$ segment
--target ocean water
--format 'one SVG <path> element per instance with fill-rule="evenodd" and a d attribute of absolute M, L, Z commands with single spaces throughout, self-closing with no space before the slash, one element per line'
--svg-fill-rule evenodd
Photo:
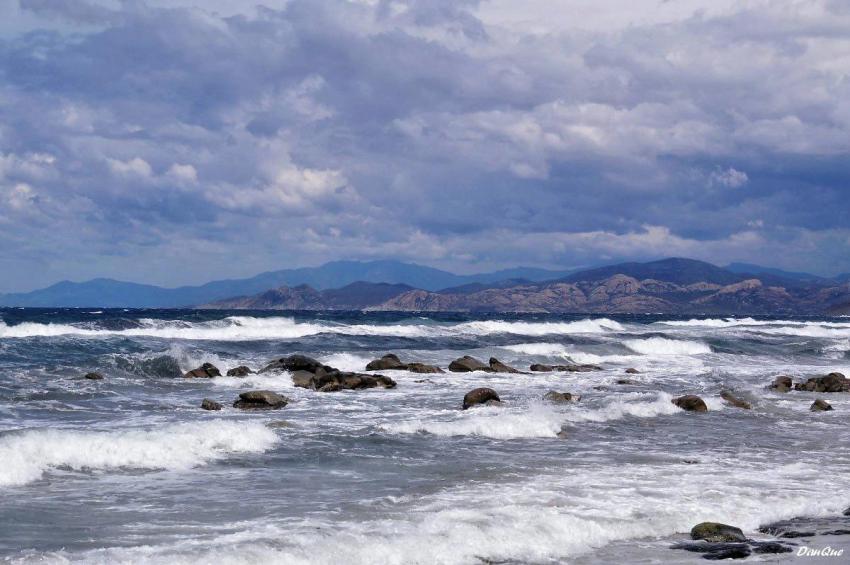
<path fill-rule="evenodd" d="M 420 315 L 376 313 L 323 314 L 250 312 L 4 309 L 0 320 L 0 558 L 13 563 L 701 563 L 700 555 L 668 548 L 702 520 L 734 523 L 759 540 L 758 526 L 798 516 L 837 517 L 850 503 L 850 394 L 777 393 L 765 388 L 777 375 L 812 376 L 837 371 L 850 375 L 850 319 L 698 319 L 649 316 Z M 596 363 L 605 370 L 587 373 L 488 374 L 484 373 L 422 375 L 388 370 L 398 388 L 322 393 L 294 388 L 287 374 L 185 380 L 175 375 L 209 361 L 223 370 L 244 364 L 257 369 L 275 357 L 302 352 L 341 369 L 362 371 L 369 360 L 387 353 L 444 367 L 460 355 L 491 356 L 526 370 L 530 363 Z M 269 388 L 290 397 L 291 403 L 279 411 L 243 412 L 229 407 L 240 391 Z M 505 406 L 459 411 L 463 394 L 481 385 L 497 389 Z M 696 415 L 679 410 L 669 399 L 688 392 L 704 397 L 711 411 Z M 751 412 L 726 406 L 717 394 L 727 387 L 754 403 Z M 541 400 L 549 389 L 581 394 L 579 403 L 552 405 Z M 813 414 L 808 408 L 817 396 L 827 399 L 836 410 Z M 226 404 L 221 412 L 205 412 L 198 407 L 205 396 Z M 754 556 L 749 561 L 793 561 L 797 554 Z M 811 546 L 842 545 L 844 537 L 808 539 Z M 96 369 L 107 377 L 102 381 L 82 380 L 82 374 Z M 616 384 L 626 376 L 637 384 Z"/>

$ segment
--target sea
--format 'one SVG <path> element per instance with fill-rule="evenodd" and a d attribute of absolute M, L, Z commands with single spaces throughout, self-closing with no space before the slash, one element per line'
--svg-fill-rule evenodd
<path fill-rule="evenodd" d="M 850 498 L 850 393 L 777 392 L 767 387 L 779 374 L 801 379 L 837 371 L 850 376 L 850 318 L 680 317 L 665 315 L 549 315 L 85 309 L 0 309 L 0 561 L 11 563 L 179 563 L 382 564 L 704 563 L 703 555 L 671 547 L 685 540 L 695 523 L 714 520 L 740 527 L 751 539 L 777 540 L 758 528 L 790 518 L 840 523 Z M 533 363 L 589 363 L 603 368 L 594 372 L 418 374 L 388 370 L 398 387 L 324 393 L 294 387 L 286 372 L 187 380 L 180 375 L 208 361 L 224 372 L 242 364 L 258 370 L 271 360 L 299 352 L 343 370 L 358 371 L 385 353 L 446 368 L 453 359 L 468 354 L 486 362 L 491 356 L 525 371 Z M 746 562 L 850 563 L 850 553 L 821 557 L 802 556 L 798 548 L 849 548 L 847 535 L 818 532 L 785 540 L 794 550 L 784 554 L 752 554 Z M 269 389 L 291 399 L 282 410 L 244 411 L 231 407 L 240 392 Z M 464 393 L 481 386 L 496 390 L 504 404 L 461 411 Z M 684 393 L 702 396 L 709 412 L 684 412 L 670 401 Z M 752 403 L 751 411 L 728 406 L 718 394 L 726 388 Z M 542 399 L 549 390 L 581 395 L 579 402 L 555 405 Z M 809 411 L 816 397 L 829 401 L 832 412 Z M 223 403 L 221 412 L 201 410 L 204 397 Z M 104 374 L 103 381 L 82 378 L 90 370 Z"/>

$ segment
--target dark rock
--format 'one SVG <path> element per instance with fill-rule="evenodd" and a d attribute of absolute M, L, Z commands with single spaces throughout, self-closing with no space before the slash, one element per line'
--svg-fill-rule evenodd
<path fill-rule="evenodd" d="M 709 543 L 703 542 L 697 543 L 683 542 L 671 546 L 671 549 L 679 549 L 697 553 L 702 553 L 703 558 L 709 560 L 742 559 L 750 556 L 751 552 L 750 546 L 746 543 Z"/>
<path fill-rule="evenodd" d="M 279 409 L 285 407 L 289 401 L 287 398 L 270 391 L 250 391 L 239 394 L 239 399 L 235 401 L 233 405 L 235 408 L 246 409 L 266 410 L 273 409 Z"/>
<path fill-rule="evenodd" d="M 494 371 L 500 373 L 522 373 L 518 370 L 501 362 L 494 357 L 489 358 L 489 367 Z"/>
<path fill-rule="evenodd" d="M 300 354 L 296 354 L 274 360 L 269 363 L 259 371 L 259 373 L 289 371 L 287 372 L 302 371 L 307 371 L 314 374 L 318 369 L 323 369 L 327 371 L 334 370 L 333 368 L 323 364 L 312 358 Z"/>
<path fill-rule="evenodd" d="M 549 391 L 544 395 L 543 399 L 551 402 L 560 403 L 578 402 L 581 399 L 581 395 L 574 395 L 568 392 Z"/>
<path fill-rule="evenodd" d="M 453 372 L 471 372 L 476 371 L 495 372 L 489 365 L 486 365 L 482 362 L 470 356 L 464 356 L 451 362 L 448 369 Z"/>
<path fill-rule="evenodd" d="M 442 369 L 438 367 L 418 362 L 406 363 L 402 363 L 396 355 L 392 354 L 387 354 L 379 359 L 374 360 L 367 364 L 366 370 L 407 370 L 416 373 L 443 373 Z"/>
<path fill-rule="evenodd" d="M 639 384 L 638 382 L 631 379 L 617 379 L 616 384 L 621 385 L 635 385 Z"/>
<path fill-rule="evenodd" d="M 824 393 L 850 392 L 850 381 L 841 373 L 834 372 L 822 377 L 814 377 L 810 378 L 804 383 L 798 383 L 794 386 L 794 390 Z"/>
<path fill-rule="evenodd" d="M 204 363 L 203 365 L 184 374 L 184 378 L 211 378 L 221 376 L 219 369 L 210 363 Z"/>
<path fill-rule="evenodd" d="M 365 370 L 403 370 L 407 369 L 407 365 L 401 362 L 399 358 L 394 354 L 387 354 L 379 359 L 374 360 L 368 363 Z"/>
<path fill-rule="evenodd" d="M 755 554 L 771 554 L 788 553 L 793 551 L 793 548 L 777 542 L 766 542 L 749 540 L 749 542 Z"/>
<path fill-rule="evenodd" d="M 634 368 L 628 368 L 624 370 L 626 374 L 638 374 L 641 372 Z"/>
<path fill-rule="evenodd" d="M 850 506 L 843 511 L 843 515 L 846 516 L 850 516 Z"/>
<path fill-rule="evenodd" d="M 697 540 L 704 540 L 710 542 L 740 542 L 748 540 L 740 528 L 720 523 L 710 522 L 703 522 L 693 527 L 690 533 L 692 539 Z"/>
<path fill-rule="evenodd" d="M 315 374 L 302 370 L 292 372 L 292 381 L 294 386 L 304 388 L 311 388 Z"/>
<path fill-rule="evenodd" d="M 493 389 L 487 388 L 477 388 L 467 393 L 463 399 L 463 409 L 465 410 L 471 407 L 479 405 L 492 405 L 492 403 L 501 403 L 499 396 Z"/>
<path fill-rule="evenodd" d="M 588 364 L 553 365 L 539 364 L 532 364 L 529 369 L 534 372 L 551 372 L 555 371 L 568 372 L 587 372 L 591 371 L 602 370 L 602 367 L 596 365 Z"/>
<path fill-rule="evenodd" d="M 104 377 L 101 373 L 97 372 L 89 372 L 84 375 L 84 379 L 93 380 L 102 380 L 105 378 Z"/>
<path fill-rule="evenodd" d="M 747 401 L 735 396 L 732 392 L 727 390 L 723 390 L 720 394 L 721 398 L 727 403 L 732 406 L 739 408 L 748 410 L 752 408 L 752 405 Z"/>
<path fill-rule="evenodd" d="M 704 401 L 699 397 L 695 395 L 686 395 L 670 400 L 673 403 L 683 410 L 697 412 L 707 412 L 708 409 Z"/>
<path fill-rule="evenodd" d="M 820 399 L 816 399 L 813 403 L 810 408 L 811 411 L 830 411 L 834 409 L 827 401 Z"/>
<path fill-rule="evenodd" d="M 349 372 L 343 372 L 336 370 L 327 371 L 320 369 L 314 374 L 304 371 L 295 371 L 292 376 L 293 384 L 297 387 L 313 389 L 322 392 L 334 392 L 345 390 L 373 388 L 395 388 L 396 382 L 391 378 L 381 375 L 372 375 Z"/>
<path fill-rule="evenodd" d="M 226 374 L 227 376 L 236 377 L 244 377 L 250 374 L 254 374 L 254 371 L 248 367 L 243 365 L 235 368 L 229 369 Z"/>
<path fill-rule="evenodd" d="M 430 374 L 443 373 L 444 371 L 439 367 L 418 362 L 411 362 L 413 363 L 408 363 L 406 367 L 408 371 L 416 373 Z"/>
<path fill-rule="evenodd" d="M 793 386 L 793 382 L 791 376 L 777 376 L 774 380 L 770 387 L 778 392 L 787 392 L 791 390 Z"/>
<path fill-rule="evenodd" d="M 222 409 L 223 405 L 217 402 L 207 398 L 202 400 L 201 407 L 203 410 L 217 411 Z"/>

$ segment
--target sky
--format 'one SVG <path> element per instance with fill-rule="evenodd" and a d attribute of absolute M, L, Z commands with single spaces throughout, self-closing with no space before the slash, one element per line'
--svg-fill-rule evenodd
<path fill-rule="evenodd" d="M 172 286 L 346 259 L 398 259 L 466 273 L 516 266 L 570 268 L 681 255 L 722 264 L 739 261 L 830 275 L 850 270 L 850 2 L 839 0 L 265 0 L 76 0 L 0 0 L 0 292 L 32 290 L 58 281 L 105 277 Z"/>

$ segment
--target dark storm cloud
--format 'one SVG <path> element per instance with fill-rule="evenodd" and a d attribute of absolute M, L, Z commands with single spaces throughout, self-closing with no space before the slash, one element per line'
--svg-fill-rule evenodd
<path fill-rule="evenodd" d="M 0 291 L 95 275 L 173 283 L 237 274 L 339 258 L 395 257 L 461 270 L 529 263 L 563 266 L 677 254 L 717 261 L 745 260 L 827 272 L 850 269 L 850 227 L 842 210 L 850 209 L 848 39 L 850 16 L 841 3 L 822 1 L 743 8 L 591 31 L 571 23 L 541 32 L 487 19 L 488 2 L 295 0 L 271 8 L 221 1 L 215 6 L 134 1 L 63 3 L 21 0 L 20 9 L 45 21 L 43 29 L 28 27 L 0 42 L 0 267 L 10 274 Z"/>

